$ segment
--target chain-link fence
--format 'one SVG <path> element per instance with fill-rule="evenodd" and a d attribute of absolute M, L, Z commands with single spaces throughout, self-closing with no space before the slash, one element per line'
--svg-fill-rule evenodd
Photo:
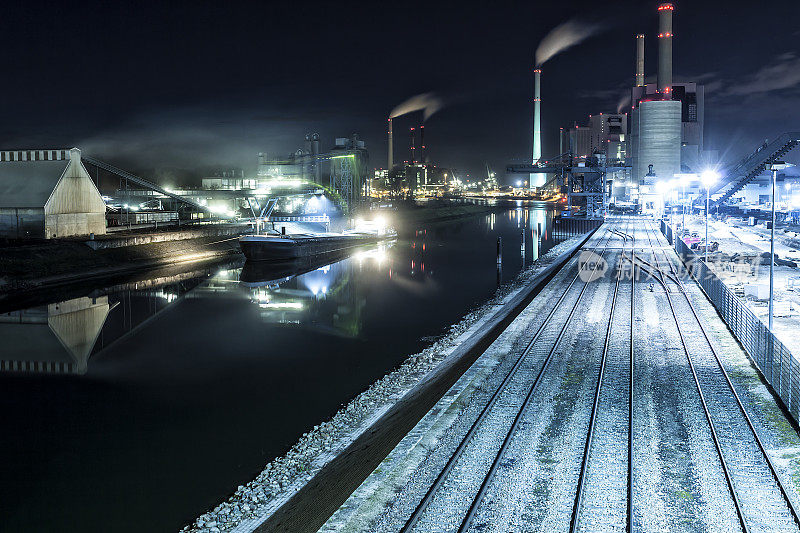
<path fill-rule="evenodd" d="M 721 316 L 772 387 L 777 393 L 795 420 L 800 420 L 800 364 L 786 347 L 770 332 L 768 328 L 746 305 L 702 260 L 702 255 L 690 249 L 681 238 L 674 239 L 676 251 L 690 274 L 701 286 Z M 662 220 L 661 229 L 669 242 L 673 242 L 672 228 Z"/>

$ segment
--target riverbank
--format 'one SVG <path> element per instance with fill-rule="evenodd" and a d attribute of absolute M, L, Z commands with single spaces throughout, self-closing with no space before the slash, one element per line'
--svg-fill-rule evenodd
<path fill-rule="evenodd" d="M 173 232 L 133 232 L 85 241 L 69 239 L 39 242 L 0 248 L 0 298 L 36 289 L 55 287 L 86 280 L 108 278 L 121 274 L 173 264 L 212 260 L 240 253 L 237 238 L 247 227 L 240 225 L 220 225 Z"/>
<path fill-rule="evenodd" d="M 532 296 L 558 269 L 583 238 L 579 237 L 557 246 L 526 270 L 512 283 L 502 287 L 492 300 L 468 314 L 450 329 L 450 333 L 425 350 L 409 357 L 401 366 L 378 381 L 350 402 L 330 420 L 316 426 L 302 437 L 286 454 L 271 461 L 254 481 L 240 487 L 230 499 L 199 518 L 183 530 L 204 532 L 266 530 L 292 530 L 298 526 L 291 520 L 301 514 L 307 527 L 324 522 L 328 506 L 338 507 L 337 498 L 342 499 L 367 476 L 393 445 L 424 414 L 479 355 L 486 332 L 502 328 L 505 318 L 499 318 L 503 309 L 514 308 Z M 321 494 L 323 484 L 327 493 Z"/>
<path fill-rule="evenodd" d="M 191 228 L 119 232 L 89 240 L 69 239 L 33 242 L 0 247 L 0 299 L 16 294 L 38 289 L 62 286 L 81 281 L 102 279 L 178 263 L 214 260 L 241 253 L 237 240 L 238 236 L 250 231 L 250 226 L 242 224 L 220 224 Z M 483 214 L 497 209 L 497 206 L 473 205 L 414 206 L 399 208 L 395 213 L 397 226 L 437 223 Z M 297 228 L 286 228 L 290 232 Z"/>
<path fill-rule="evenodd" d="M 394 212 L 396 215 L 396 225 L 409 224 L 428 224 L 449 221 L 467 217 L 480 215 L 508 208 L 495 205 L 479 205 L 473 204 L 451 205 L 420 205 L 412 204 L 410 205 L 402 205 Z"/>

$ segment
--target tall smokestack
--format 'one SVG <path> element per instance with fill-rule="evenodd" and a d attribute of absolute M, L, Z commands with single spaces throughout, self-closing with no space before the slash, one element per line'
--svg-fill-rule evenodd
<path fill-rule="evenodd" d="M 425 157 L 426 148 L 424 138 L 425 129 L 424 125 L 420 125 L 420 161 L 423 165 L 426 162 Z"/>
<path fill-rule="evenodd" d="M 393 167 L 393 122 L 391 116 L 388 120 L 388 165 L 387 170 L 391 171 Z"/>
<path fill-rule="evenodd" d="M 638 88 L 645 85 L 645 42 L 645 34 L 638 34 L 636 37 L 636 61 L 635 84 Z"/>
<path fill-rule="evenodd" d="M 416 162 L 416 157 L 415 134 L 415 128 L 411 126 L 410 130 L 411 138 L 411 164 L 415 164 Z"/>
<path fill-rule="evenodd" d="M 658 91 L 666 99 L 671 98 L 672 84 L 672 54 L 673 23 L 672 21 L 674 6 L 672 3 L 663 3 L 658 7 L 659 15 L 659 51 L 658 74 Z"/>
<path fill-rule="evenodd" d="M 534 106 L 533 129 L 532 163 L 535 164 L 540 160 L 542 155 L 541 136 L 541 119 L 540 115 L 541 109 L 540 83 L 541 75 L 541 69 L 534 69 Z"/>

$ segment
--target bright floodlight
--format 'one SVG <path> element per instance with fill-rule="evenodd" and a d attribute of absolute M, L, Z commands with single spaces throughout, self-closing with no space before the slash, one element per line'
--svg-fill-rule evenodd
<path fill-rule="evenodd" d="M 710 169 L 704 171 L 701 175 L 701 181 L 705 187 L 709 187 L 718 181 L 719 177 L 719 173 L 716 170 Z"/>
<path fill-rule="evenodd" d="M 679 178 L 680 182 L 683 187 L 689 186 L 692 180 L 692 176 L 688 174 L 681 174 Z"/>
<path fill-rule="evenodd" d="M 663 181 L 660 181 L 655 184 L 656 191 L 660 194 L 662 194 L 667 191 L 668 187 L 667 183 Z"/>

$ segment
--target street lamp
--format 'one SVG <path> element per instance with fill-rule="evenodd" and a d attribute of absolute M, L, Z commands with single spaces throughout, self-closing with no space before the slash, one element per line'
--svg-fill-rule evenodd
<path fill-rule="evenodd" d="M 670 202 L 669 221 L 671 227 L 673 222 L 672 211 L 672 203 L 675 192 L 676 184 L 674 180 L 665 180 L 655 183 L 656 191 L 661 195 L 662 211 L 662 220 L 663 218 L 663 213 L 666 209 L 667 200 Z"/>
<path fill-rule="evenodd" d="M 664 181 L 659 181 L 655 183 L 655 189 L 659 196 L 660 203 L 659 218 L 661 220 L 663 220 L 663 216 L 665 201 L 665 197 L 668 187 L 668 183 Z"/>
<path fill-rule="evenodd" d="M 676 231 L 674 217 L 674 204 L 678 201 L 679 197 L 678 188 L 680 184 L 680 180 L 678 178 L 674 178 L 669 182 L 670 192 L 671 190 L 670 199 L 670 224 L 672 228 L 673 234 L 673 244 L 674 240 Z"/>
<path fill-rule="evenodd" d="M 786 162 L 781 161 L 776 161 L 768 165 L 768 169 L 772 171 L 772 194 L 771 217 L 770 259 L 769 270 L 769 300 L 768 323 L 769 330 L 772 331 L 773 327 L 773 305 L 774 283 L 774 263 L 775 259 L 774 248 L 775 224 L 776 220 L 776 184 L 778 171 L 787 168 Z"/>
<path fill-rule="evenodd" d="M 679 178 L 682 188 L 682 194 L 683 198 L 682 203 L 682 230 L 686 229 L 685 217 L 686 199 L 686 187 L 690 182 L 691 179 L 689 175 L 684 174 Z"/>
<path fill-rule="evenodd" d="M 708 253 L 709 243 L 708 234 L 709 216 L 710 194 L 710 186 L 717 182 L 719 178 L 718 172 L 712 169 L 710 169 L 703 172 L 701 176 L 701 183 L 705 186 L 706 190 L 705 228 L 705 239 L 704 262 L 708 262 Z"/>

